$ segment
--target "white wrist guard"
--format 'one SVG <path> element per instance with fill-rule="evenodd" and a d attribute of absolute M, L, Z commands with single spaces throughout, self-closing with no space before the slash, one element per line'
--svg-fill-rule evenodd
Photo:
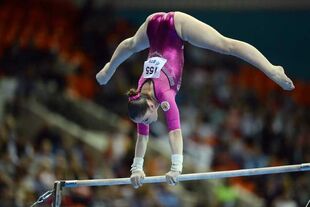
<path fill-rule="evenodd" d="M 133 172 L 131 173 L 139 171 L 143 171 L 143 165 L 144 159 L 140 157 L 135 157 L 132 165 L 131 166 L 131 170 L 129 171 Z"/>
<path fill-rule="evenodd" d="M 183 155 L 181 154 L 173 154 L 171 157 L 172 164 L 171 167 L 171 171 L 182 172 L 183 164 Z"/>

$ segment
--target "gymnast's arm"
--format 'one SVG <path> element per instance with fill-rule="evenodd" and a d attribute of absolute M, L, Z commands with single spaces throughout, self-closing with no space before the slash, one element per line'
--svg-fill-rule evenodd
<path fill-rule="evenodd" d="M 133 54 L 143 50 L 149 47 L 149 43 L 147 35 L 147 27 L 149 19 L 148 17 L 147 19 L 140 27 L 134 36 L 127 39 L 126 39 L 120 43 L 114 52 L 112 56 L 110 61 L 97 73 L 96 78 L 99 84 L 104 85 L 102 84 L 107 84 L 107 83 L 110 79 L 116 70 L 116 68 Z"/>
<path fill-rule="evenodd" d="M 143 135 L 138 133 L 137 138 L 135 149 L 135 156 L 133 162 L 133 163 L 131 166 L 131 174 L 130 179 L 132 184 L 134 188 L 138 188 L 138 187 L 142 186 L 142 181 L 145 177 L 145 174 L 143 168 L 144 158 L 146 150 L 149 137 L 148 135 Z"/>
<path fill-rule="evenodd" d="M 268 61 L 266 57 L 253 46 L 247 43 L 237 40 L 225 37 L 213 28 L 206 24 L 187 14 L 180 12 L 175 12 L 175 28 L 178 34 L 183 40 L 188 42 L 195 46 L 207 49 L 224 54 L 232 55 L 242 59 L 253 65 L 259 69 L 263 72 L 270 78 L 278 84 L 285 90 L 291 90 L 295 88 L 291 80 L 286 76 L 282 67 L 280 66 L 275 66 Z"/>
<path fill-rule="evenodd" d="M 164 92 L 163 99 L 165 101 L 161 103 L 161 107 L 163 108 L 169 132 L 169 141 L 171 152 L 171 166 L 170 170 L 166 175 L 167 184 L 174 185 L 178 182 L 177 177 L 182 173 L 183 163 L 183 141 L 181 127 L 180 123 L 180 119 L 178 107 L 175 101 L 175 92 L 171 90 Z"/>

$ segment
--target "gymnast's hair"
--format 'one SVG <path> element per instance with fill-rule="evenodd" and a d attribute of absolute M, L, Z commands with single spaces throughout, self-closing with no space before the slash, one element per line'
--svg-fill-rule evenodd
<path fill-rule="evenodd" d="M 139 92 L 138 91 L 134 89 L 130 89 L 127 93 L 128 99 L 128 114 L 131 119 L 134 119 L 138 117 L 144 116 L 148 108 L 147 99 L 149 99 L 151 98 L 144 94 L 139 94 Z"/>

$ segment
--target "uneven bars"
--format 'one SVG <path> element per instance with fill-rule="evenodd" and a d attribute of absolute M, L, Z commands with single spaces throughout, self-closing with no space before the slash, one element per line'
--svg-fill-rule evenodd
<path fill-rule="evenodd" d="M 292 172 L 306 171 L 310 171 L 310 163 L 302 163 L 304 164 L 290 165 L 281 166 L 273 167 L 269 167 L 246 169 L 236 170 L 222 171 L 202 173 L 183 174 L 178 177 L 178 181 L 188 181 L 199 180 L 216 179 L 232 177 L 249 176 L 261 175 L 268 174 L 287 173 Z M 70 188 L 85 186 L 105 186 L 122 185 L 126 185 L 131 184 L 130 178 L 114 178 L 112 179 L 102 179 L 80 180 L 69 180 L 55 181 L 54 186 L 54 198 L 53 207 L 60 207 L 61 201 L 61 192 L 63 187 Z M 161 183 L 166 182 L 166 176 L 151 176 L 149 177 L 145 177 L 142 182 L 143 184 L 150 183 Z"/>
<path fill-rule="evenodd" d="M 284 173 L 302 171 L 310 171 L 310 163 L 305 163 L 301 164 L 272 167 L 257 168 L 249 169 L 222 171 L 202 173 L 183 174 L 178 177 L 178 181 L 202 180 L 211 179 L 215 179 L 233 177 L 246 176 L 250 176 L 268 174 Z M 81 180 L 71 180 L 59 181 L 62 187 L 66 187 L 71 188 L 69 187 L 92 186 L 103 186 L 122 185 L 131 184 L 130 178 L 116 178 L 112 179 L 103 179 Z M 166 182 L 165 176 L 152 176 L 148 177 L 145 177 L 142 183 L 159 183 Z"/>

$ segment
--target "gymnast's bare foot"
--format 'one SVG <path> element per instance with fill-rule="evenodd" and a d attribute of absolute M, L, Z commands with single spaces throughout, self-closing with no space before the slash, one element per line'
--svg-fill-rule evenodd
<path fill-rule="evenodd" d="M 281 87 L 285 90 L 293 90 L 295 87 L 291 79 L 287 77 L 282 66 L 273 66 L 273 70 L 272 71 L 273 73 L 268 76 Z"/>

